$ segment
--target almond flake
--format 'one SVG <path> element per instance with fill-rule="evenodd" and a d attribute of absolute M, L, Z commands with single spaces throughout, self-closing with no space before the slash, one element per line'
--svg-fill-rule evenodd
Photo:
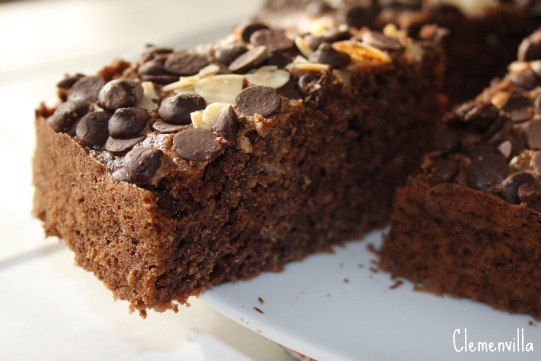
<path fill-rule="evenodd" d="M 207 129 L 204 125 L 203 123 L 202 114 L 204 112 L 200 111 L 196 111 L 191 113 L 190 114 L 191 120 L 194 128 L 202 128 Z"/>
<path fill-rule="evenodd" d="M 235 100 L 236 96 L 242 91 L 244 82 L 244 76 L 232 74 L 225 75 L 217 75 L 198 80 L 194 85 L 195 91 L 205 99 L 208 104 L 216 102 L 233 104 Z"/>
<path fill-rule="evenodd" d="M 378 63 L 385 63 L 383 64 L 391 63 L 392 59 L 389 54 L 374 47 L 356 41 L 347 40 L 338 42 L 331 45 L 337 50 L 344 52 L 350 55 L 352 60 L 357 63 L 363 64 Z"/>
<path fill-rule="evenodd" d="M 300 70 L 315 71 L 319 72 L 322 71 L 329 71 L 330 69 L 329 65 L 325 64 L 315 63 L 305 62 L 307 63 L 301 63 L 293 64 L 293 68 L 296 69 Z"/>
<path fill-rule="evenodd" d="M 286 84 L 289 80 L 290 76 L 289 72 L 279 69 L 275 66 L 265 66 L 258 69 L 254 72 L 247 75 L 246 77 L 249 82 L 255 85 L 263 86 L 267 86 L 276 89 L 280 88 Z"/>
<path fill-rule="evenodd" d="M 208 105 L 202 113 L 202 122 L 201 127 L 210 130 L 219 117 L 221 111 L 226 107 L 231 104 L 225 103 L 213 103 Z"/>
<path fill-rule="evenodd" d="M 299 36 L 295 38 L 295 44 L 298 49 L 304 57 L 308 58 L 313 54 L 314 50 L 313 50 L 305 39 Z"/>

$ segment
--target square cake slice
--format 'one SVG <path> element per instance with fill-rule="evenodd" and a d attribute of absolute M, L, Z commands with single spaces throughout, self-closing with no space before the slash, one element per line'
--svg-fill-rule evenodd
<path fill-rule="evenodd" d="M 444 118 L 446 123 L 437 134 L 436 138 L 442 149 L 425 157 L 420 171 L 409 180 L 408 184 L 397 191 L 392 218 L 392 228 L 382 247 L 381 254 L 383 265 L 397 276 L 404 276 L 428 290 L 481 301 L 501 310 L 520 313 L 529 313 L 541 319 L 541 29 L 522 42 L 519 49 L 519 60 L 509 65 L 509 73 L 502 79 L 495 82 L 473 101 L 463 104 Z"/>
<path fill-rule="evenodd" d="M 310 46 L 306 34 L 276 30 L 260 24 L 251 24 L 237 29 L 233 35 L 214 44 L 181 50 L 150 48 L 135 65 L 120 61 L 91 76 L 77 75 L 68 77 L 57 84 L 61 101 L 55 108 L 41 107 L 36 116 L 37 144 L 34 162 L 35 214 L 44 221 L 46 234 L 60 237 L 74 251 L 78 265 L 92 272 L 121 299 L 129 300 L 134 310 L 167 310 L 218 283 L 250 278 L 263 271 L 279 271 L 289 262 L 345 241 L 359 238 L 367 231 L 387 224 L 394 190 L 418 164 L 434 126 L 434 117 L 444 112 L 445 98 L 440 91 L 443 70 L 441 49 L 437 38 L 415 42 L 392 26 L 386 34 L 341 26 L 327 30 L 335 35 L 323 39 L 317 47 Z"/>

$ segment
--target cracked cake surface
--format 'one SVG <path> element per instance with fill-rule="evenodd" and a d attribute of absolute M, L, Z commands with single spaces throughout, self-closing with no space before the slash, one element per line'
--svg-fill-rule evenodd
<path fill-rule="evenodd" d="M 34 212 L 43 222 L 47 234 L 58 236 L 74 251 L 77 264 L 94 273 L 118 298 L 129 300 L 132 308 L 144 313 L 146 309 L 167 310 L 218 283 L 250 278 L 263 271 L 279 271 L 289 262 L 348 240 L 360 238 L 366 231 L 387 224 L 394 188 L 403 181 L 429 146 L 427 141 L 434 128 L 434 115 L 441 114 L 446 102 L 441 90 L 443 64 L 439 37 L 434 36 L 415 41 L 392 25 L 382 32 L 330 24 L 314 44 L 312 33 L 280 30 L 258 23 L 251 23 L 237 28 L 233 34 L 217 43 L 179 50 L 150 46 L 136 63 L 118 60 L 93 75 L 73 74 L 58 83 L 59 104 L 52 107 L 42 105 L 36 112 L 37 145 L 34 160 Z"/>

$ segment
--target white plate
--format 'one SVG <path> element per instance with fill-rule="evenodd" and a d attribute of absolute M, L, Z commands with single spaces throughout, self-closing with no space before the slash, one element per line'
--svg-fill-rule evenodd
<path fill-rule="evenodd" d="M 352 242 L 343 247 L 335 247 L 335 254 L 318 254 L 296 263 L 289 264 L 283 273 L 266 273 L 250 281 L 221 285 L 205 293 L 201 298 L 222 313 L 251 329 L 279 343 L 318 360 L 354 360 L 358 361 L 401 360 L 539 360 L 541 356 L 541 329 L 531 317 L 524 315 L 512 315 L 495 310 L 488 306 L 465 299 L 461 300 L 413 291 L 413 285 L 407 282 L 395 288 L 396 283 L 385 272 L 377 272 L 372 262 L 376 260 L 376 256 L 366 248 L 368 244 L 378 245 L 381 240 L 380 232 L 373 232 L 362 242 Z M 534 352 L 458 352 L 454 349 L 464 348 L 466 330 L 469 342 L 484 342 L 513 341 L 519 328 L 520 333 L 524 332 L 525 348 L 528 342 L 533 342 Z"/>

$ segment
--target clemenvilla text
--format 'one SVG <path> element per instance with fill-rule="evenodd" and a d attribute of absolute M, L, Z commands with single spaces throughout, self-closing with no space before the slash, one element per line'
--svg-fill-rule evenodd
<path fill-rule="evenodd" d="M 487 352 L 508 352 L 512 353 L 529 352 L 534 352 L 534 346 L 533 342 L 527 342 L 525 338 L 524 328 L 516 328 L 516 333 L 512 339 L 504 340 L 482 341 L 471 339 L 468 333 L 468 328 L 462 329 L 455 329 L 453 333 L 453 344 L 455 352 L 470 352 L 474 353 Z"/>

